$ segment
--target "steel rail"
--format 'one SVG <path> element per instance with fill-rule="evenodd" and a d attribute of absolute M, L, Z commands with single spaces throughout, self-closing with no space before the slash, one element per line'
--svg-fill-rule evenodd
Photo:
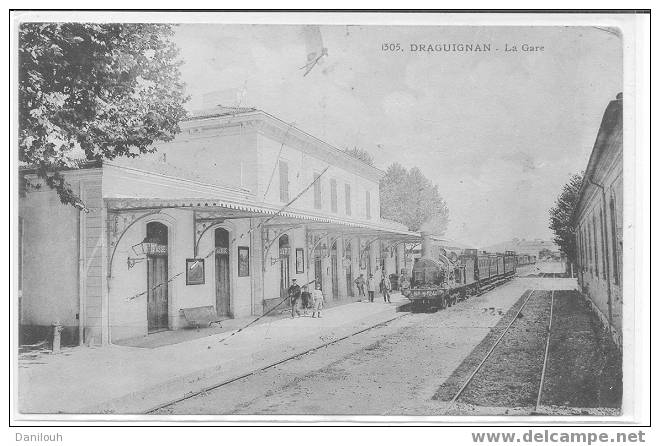
<path fill-rule="evenodd" d="M 450 401 L 443 412 L 443 415 L 446 414 L 467 387 L 478 372 L 482 367 L 513 324 L 517 319 L 522 310 L 526 305 L 536 290 L 532 289 L 527 297 L 514 316 L 484 357 Z"/>
<path fill-rule="evenodd" d="M 308 349 L 254 370 L 227 380 L 205 387 L 201 390 L 189 393 L 182 397 L 163 403 L 151 408 L 143 413 L 150 414 L 164 408 L 171 406 L 200 395 L 254 375 L 261 372 L 298 358 L 305 355 L 350 338 L 365 332 L 385 325 L 395 320 L 411 315 L 413 313 L 405 313 L 368 327 L 314 347 Z"/>
<path fill-rule="evenodd" d="M 539 406 L 541 401 L 543 384 L 545 376 L 546 369 L 549 350 L 550 341 L 552 325 L 553 316 L 554 296 L 554 290 L 551 290 L 551 296 L 550 319 L 548 327 L 548 332 L 545 349 L 544 358 L 537 399 L 534 411 L 534 413 L 538 413 Z"/>

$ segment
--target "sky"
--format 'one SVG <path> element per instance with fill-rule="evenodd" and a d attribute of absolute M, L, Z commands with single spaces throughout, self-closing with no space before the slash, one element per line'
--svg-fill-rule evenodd
<path fill-rule="evenodd" d="M 606 106 L 622 89 L 622 50 L 620 37 L 615 32 L 589 27 L 326 26 L 311 28 L 300 25 L 193 25 L 178 25 L 174 42 L 181 48 L 182 76 L 191 99 L 187 105 L 191 111 L 216 103 L 257 107 L 339 148 L 360 147 L 370 152 L 381 170 L 396 161 L 407 168 L 417 166 L 437 186 L 449 209 L 450 219 L 446 237 L 475 247 L 485 246 L 517 237 L 551 239 L 547 213 L 571 174 L 585 169 Z M 411 44 L 490 44 L 490 52 L 411 51 Z M 309 54 L 322 44 L 328 53 L 303 77 Z M 382 51 L 383 43 L 399 43 L 401 51 Z M 543 51 L 522 51 L 522 45 L 543 46 Z M 505 47 L 517 46 L 518 52 L 505 52 Z"/>

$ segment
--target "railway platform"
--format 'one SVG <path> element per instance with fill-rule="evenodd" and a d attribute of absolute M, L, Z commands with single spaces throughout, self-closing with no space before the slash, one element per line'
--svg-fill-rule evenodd
<path fill-rule="evenodd" d="M 382 297 L 373 303 L 355 302 L 330 308 L 323 311 L 321 319 L 306 317 L 294 318 L 276 318 L 240 331 L 236 320 L 234 329 L 211 334 L 203 337 L 182 338 L 176 333 L 170 338 L 161 335 L 155 342 L 144 342 L 133 345 L 112 345 L 104 347 L 82 347 L 66 348 L 59 354 L 53 355 L 46 351 L 23 353 L 19 359 L 18 410 L 23 414 L 72 413 L 142 413 L 162 403 L 199 390 L 210 383 L 232 379 L 286 358 L 300 354 L 369 327 L 383 323 L 403 315 L 398 309 L 409 301 L 397 293 L 392 295 L 390 304 L 383 303 Z M 245 319 L 245 324 L 254 319 Z"/>

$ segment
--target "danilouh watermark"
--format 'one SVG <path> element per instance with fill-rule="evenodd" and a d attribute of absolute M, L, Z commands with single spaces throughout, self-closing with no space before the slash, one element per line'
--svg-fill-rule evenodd
<path fill-rule="evenodd" d="M 15 432 L 15 442 L 34 442 L 32 443 L 40 442 L 63 442 L 63 437 L 61 433 L 48 434 L 44 433 L 36 433 L 30 434 Z"/>

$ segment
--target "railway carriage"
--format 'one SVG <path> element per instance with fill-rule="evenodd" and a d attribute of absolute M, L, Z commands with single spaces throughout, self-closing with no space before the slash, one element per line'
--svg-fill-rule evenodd
<path fill-rule="evenodd" d="M 496 254 L 476 251 L 476 249 L 466 249 L 459 255 L 441 250 L 434 255 L 423 255 L 413 266 L 411 278 L 411 285 L 405 294 L 411 301 L 414 308 L 423 307 L 442 309 L 452 305 L 470 296 L 495 287 L 512 278 L 516 271 L 517 257 L 515 253 L 511 251 Z"/>

